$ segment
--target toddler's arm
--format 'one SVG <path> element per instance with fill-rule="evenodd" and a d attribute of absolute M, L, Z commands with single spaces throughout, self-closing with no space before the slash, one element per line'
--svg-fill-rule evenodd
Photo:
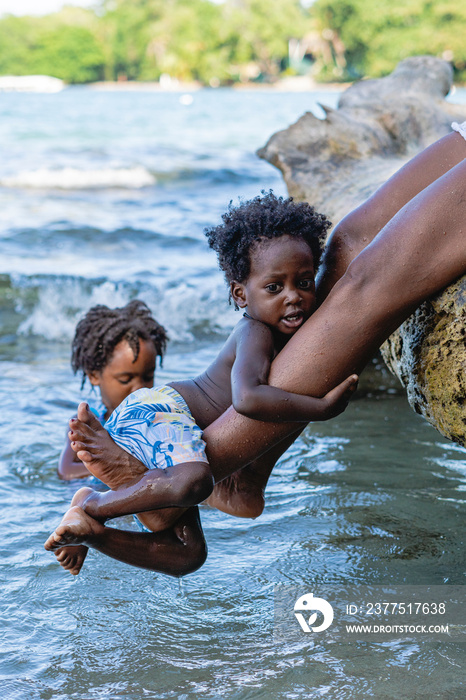
<path fill-rule="evenodd" d="M 235 361 L 231 373 L 232 403 L 237 412 L 257 420 L 276 422 L 305 422 L 325 420 L 332 418 L 344 411 L 352 395 L 357 388 L 358 378 L 355 374 L 351 375 L 321 398 L 316 398 L 284 391 L 267 384 L 269 371 L 274 352 L 274 348 L 272 332 L 261 322 L 250 321 L 238 335 Z"/>

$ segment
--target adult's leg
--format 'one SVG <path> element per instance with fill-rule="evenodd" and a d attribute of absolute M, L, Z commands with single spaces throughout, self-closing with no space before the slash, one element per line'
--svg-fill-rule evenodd
<path fill-rule="evenodd" d="M 359 372 L 390 333 L 424 300 L 466 271 L 465 257 L 466 245 L 463 236 L 466 142 L 460 134 L 452 132 L 416 156 L 385 183 L 372 197 L 342 220 L 333 231 L 324 255 L 318 281 L 319 299 L 323 300 L 357 257 L 339 288 L 291 339 L 273 363 L 269 382 L 289 391 L 319 396 L 352 372 Z M 236 445 L 235 464 L 247 462 L 261 450 L 290 434 L 293 425 L 261 424 L 240 416 L 232 408 L 204 431 L 207 451 L 216 482 L 234 469 L 228 444 Z M 380 241 L 366 254 L 361 252 L 378 237 Z"/>
<path fill-rule="evenodd" d="M 320 397 L 354 371 L 358 374 L 381 344 L 413 311 L 421 302 L 446 286 L 466 271 L 466 159 L 418 194 L 397 213 L 366 248 L 357 256 L 321 306 L 291 339 L 273 362 L 269 378 L 269 383 L 288 391 Z M 235 470 L 239 464 L 250 462 L 293 431 L 293 424 L 270 424 L 246 419 L 231 408 L 204 431 L 208 456 L 216 481 Z"/>
<path fill-rule="evenodd" d="M 397 213 L 406 204 L 420 192 L 446 173 L 466 157 L 466 142 L 460 134 L 452 132 L 417 155 L 406 164 L 385 183 L 366 201 L 343 218 L 334 228 L 326 246 L 317 278 L 317 291 L 319 300 L 323 301 L 337 281 L 342 277 L 351 261 L 372 241 L 379 232 Z"/>

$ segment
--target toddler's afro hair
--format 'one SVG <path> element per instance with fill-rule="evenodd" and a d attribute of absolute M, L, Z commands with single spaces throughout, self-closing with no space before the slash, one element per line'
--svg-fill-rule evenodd
<path fill-rule="evenodd" d="M 319 265 L 327 233 L 331 223 L 325 215 L 317 213 L 313 207 L 305 202 L 295 202 L 292 197 L 286 199 L 277 196 L 271 191 L 267 192 L 263 191 L 261 195 L 234 207 L 231 201 L 227 212 L 222 216 L 223 224 L 205 230 L 210 247 L 216 251 L 220 268 L 224 271 L 228 284 L 233 281 L 244 282 L 250 274 L 250 253 L 253 246 L 263 239 L 272 239 L 287 235 L 304 240 L 309 246 L 313 255 L 315 272 Z"/>

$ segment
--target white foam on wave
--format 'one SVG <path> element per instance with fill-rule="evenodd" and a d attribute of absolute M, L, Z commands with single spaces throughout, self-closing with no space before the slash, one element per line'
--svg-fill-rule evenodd
<path fill-rule="evenodd" d="M 196 284 L 183 282 L 173 287 L 149 287 L 138 293 L 133 284 L 121 282 L 104 281 L 94 284 L 75 278 L 61 279 L 55 278 L 49 283 L 42 281 L 37 292 L 37 298 L 28 316 L 19 326 L 17 334 L 42 336 L 50 340 L 64 341 L 72 339 L 77 323 L 91 307 L 97 304 L 103 304 L 112 308 L 125 306 L 135 295 L 147 303 L 156 318 L 167 330 L 171 341 L 190 342 L 196 337 L 226 336 L 239 318 L 232 308 L 227 306 L 225 285 L 218 274 L 204 279 L 202 287 Z M 22 311 L 23 302 L 21 293 L 18 299 L 17 310 Z"/>
<path fill-rule="evenodd" d="M 30 316 L 21 323 L 18 329 L 18 335 L 39 335 L 51 340 L 65 340 L 72 339 L 77 323 L 88 309 L 97 304 L 102 304 L 112 307 L 124 306 L 129 300 L 129 296 L 126 290 L 120 285 L 108 281 L 94 286 L 90 291 L 77 280 L 61 280 L 60 284 L 45 285 L 39 290 L 38 299 Z"/>
<path fill-rule="evenodd" d="M 228 334 L 240 317 L 234 313 L 233 307 L 227 307 L 227 291 L 219 274 L 209 277 L 203 277 L 202 286 L 191 282 L 182 282 L 174 287 L 163 290 L 157 299 L 152 300 L 142 297 L 154 311 L 158 321 L 167 328 L 169 336 L 172 340 L 180 342 L 190 342 L 196 337 L 215 335 L 223 336 Z"/>
<path fill-rule="evenodd" d="M 156 179 L 148 170 L 141 166 L 136 166 L 131 168 L 114 168 L 92 169 L 86 170 L 69 167 L 58 169 L 49 169 L 45 168 L 32 171 L 25 171 L 18 174 L 0 179 L 0 186 L 22 188 L 71 189 L 104 188 L 119 188 L 138 189 L 156 184 Z"/>

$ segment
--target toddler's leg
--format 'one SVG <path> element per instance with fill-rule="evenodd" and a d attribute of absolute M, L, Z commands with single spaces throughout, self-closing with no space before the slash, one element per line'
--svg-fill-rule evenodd
<path fill-rule="evenodd" d="M 190 462 L 176 465 L 166 469 L 157 469 L 146 471 L 141 478 L 117 489 L 101 493 L 92 491 L 83 504 L 84 510 L 94 518 L 102 521 L 128 514 L 134 514 L 159 508 L 165 508 L 175 506 L 186 508 L 196 505 L 206 499 L 211 494 L 214 484 L 209 465 L 205 462 Z"/>

